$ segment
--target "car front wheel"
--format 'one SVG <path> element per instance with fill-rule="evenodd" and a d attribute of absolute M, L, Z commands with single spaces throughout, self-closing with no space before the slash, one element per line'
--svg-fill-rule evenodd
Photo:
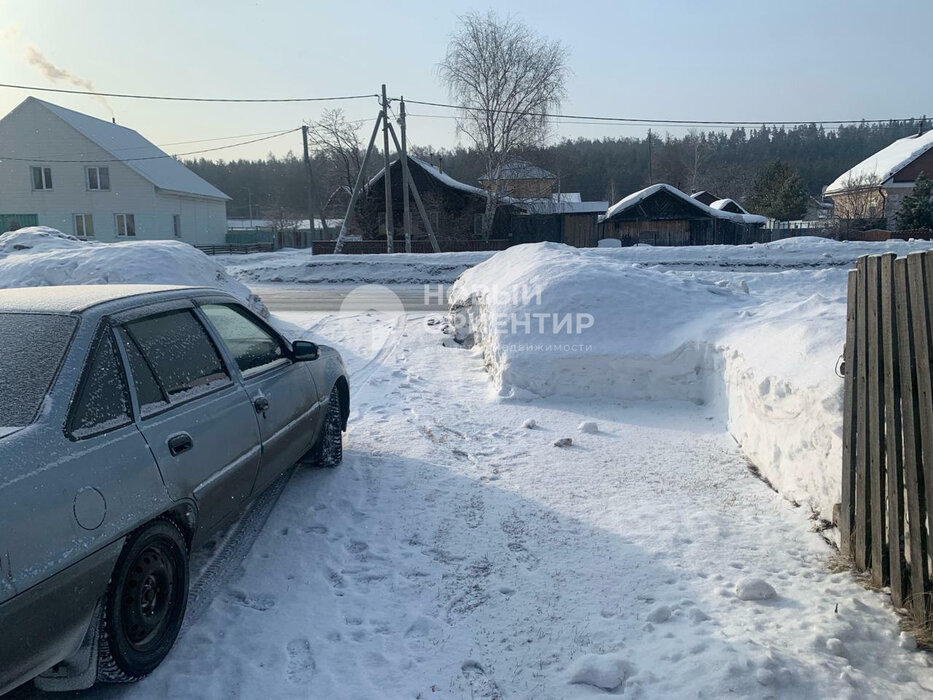
<path fill-rule="evenodd" d="M 320 446 L 320 461 L 321 466 L 333 468 L 339 465 L 342 460 L 342 418 L 340 394 L 336 386 L 332 389 L 329 399 L 327 412 L 322 430 Z"/>
<path fill-rule="evenodd" d="M 129 682 L 139 680 L 155 669 L 169 653 L 180 631 L 187 605 L 189 572 L 187 544 L 178 527 L 169 519 L 158 519 L 140 528 L 129 537 L 117 563 L 106 598 L 100 633 L 98 680 L 108 682 Z"/>

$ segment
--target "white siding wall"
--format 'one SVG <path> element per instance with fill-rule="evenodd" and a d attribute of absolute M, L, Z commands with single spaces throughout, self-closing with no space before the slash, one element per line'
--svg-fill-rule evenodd
<path fill-rule="evenodd" d="M 53 227 L 67 233 L 75 233 L 74 214 L 92 213 L 95 239 L 102 241 L 125 240 L 116 236 L 116 213 L 130 213 L 134 215 L 137 239 L 169 239 L 173 237 L 173 214 L 181 214 L 182 240 L 192 243 L 223 244 L 226 237 L 226 203 L 221 200 L 176 195 L 159 191 L 147 180 L 123 163 L 112 161 L 113 157 L 39 104 L 27 101 L 0 121 L 0 153 L 8 157 L 0 162 L 0 214 L 37 214 L 40 225 Z M 86 186 L 85 163 L 43 162 L 43 157 L 49 161 L 70 159 L 96 162 L 109 168 L 111 189 L 107 191 L 89 191 Z M 49 191 L 33 191 L 30 166 L 51 167 L 53 188 Z M 8 158 L 32 158 L 36 160 L 15 161 Z"/>

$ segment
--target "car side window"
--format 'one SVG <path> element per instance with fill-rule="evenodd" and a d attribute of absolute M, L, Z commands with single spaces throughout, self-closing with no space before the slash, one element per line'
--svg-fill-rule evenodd
<path fill-rule="evenodd" d="M 108 331 L 101 335 L 87 365 L 77 394 L 72 407 L 68 425 L 68 430 L 72 436 L 79 439 L 124 426 L 132 422 L 128 389 L 122 365 L 112 333 Z"/>
<path fill-rule="evenodd" d="M 140 412 L 143 417 L 159 410 L 168 405 L 168 400 L 152 369 L 136 343 L 125 328 L 121 327 L 118 332 L 128 360 L 134 386 L 139 404 Z"/>
<path fill-rule="evenodd" d="M 231 382 L 217 350 L 203 326 L 190 310 L 178 310 L 147 317 L 127 323 L 125 329 L 140 351 L 161 387 L 172 402 L 184 400 Z"/>
<path fill-rule="evenodd" d="M 232 353 L 239 368 L 245 374 L 263 370 L 286 359 L 286 353 L 281 341 L 248 317 L 246 313 L 231 305 L 212 304 L 201 306 L 202 310 Z"/>

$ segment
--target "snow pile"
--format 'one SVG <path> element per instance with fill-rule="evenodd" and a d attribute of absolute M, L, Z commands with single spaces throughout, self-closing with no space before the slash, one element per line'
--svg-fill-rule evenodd
<path fill-rule="evenodd" d="M 519 398 L 555 396 L 650 400 L 685 400 L 710 405 L 714 415 L 722 416 L 745 454 L 787 499 L 808 504 L 827 520 L 840 494 L 842 381 L 834 372 L 845 338 L 846 264 L 863 254 L 891 249 L 899 254 L 930 247 L 930 242 L 894 242 L 854 245 L 809 238 L 757 246 L 578 250 L 552 243 L 513 247 L 463 274 L 450 292 L 452 319 L 458 341 L 481 346 L 488 370 L 501 396 Z"/>
<path fill-rule="evenodd" d="M 451 283 L 465 270 L 492 257 L 495 252 L 471 252 L 428 254 L 416 254 L 312 255 L 310 250 L 285 249 L 277 252 L 246 255 L 217 256 L 217 260 L 226 267 L 228 273 L 247 283 L 344 283 L 371 284 L 418 284 Z"/>
<path fill-rule="evenodd" d="M 482 345 L 490 372 L 503 395 L 522 397 L 559 395 L 580 397 L 605 396 L 621 399 L 686 399 L 702 402 L 710 395 L 709 379 L 717 358 L 699 331 L 724 316 L 735 315 L 743 303 L 744 293 L 726 284 L 715 284 L 643 268 L 611 257 L 597 257 L 560 244 L 544 243 L 513 247 L 463 274 L 451 290 L 452 319 L 458 340 Z"/>
<path fill-rule="evenodd" d="M 48 227 L 29 227 L 0 235 L 0 288 L 98 284 L 156 284 L 206 286 L 224 290 L 245 301 L 258 311 L 264 312 L 265 308 L 246 286 L 231 277 L 216 261 L 190 245 L 179 241 L 137 241 L 105 244 L 85 241 Z"/>

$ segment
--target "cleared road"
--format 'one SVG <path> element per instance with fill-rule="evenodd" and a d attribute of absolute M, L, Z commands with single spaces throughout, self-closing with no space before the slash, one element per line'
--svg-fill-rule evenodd
<path fill-rule="evenodd" d="M 356 310 L 363 304 L 378 310 L 388 306 L 395 308 L 400 301 L 405 311 L 445 311 L 448 286 L 439 284 L 421 285 L 393 285 L 389 286 L 346 284 L 311 284 L 301 285 L 279 284 L 256 284 L 249 287 L 272 312 L 285 311 L 299 311 L 310 312 L 339 310 L 351 293 L 353 306 Z"/>

